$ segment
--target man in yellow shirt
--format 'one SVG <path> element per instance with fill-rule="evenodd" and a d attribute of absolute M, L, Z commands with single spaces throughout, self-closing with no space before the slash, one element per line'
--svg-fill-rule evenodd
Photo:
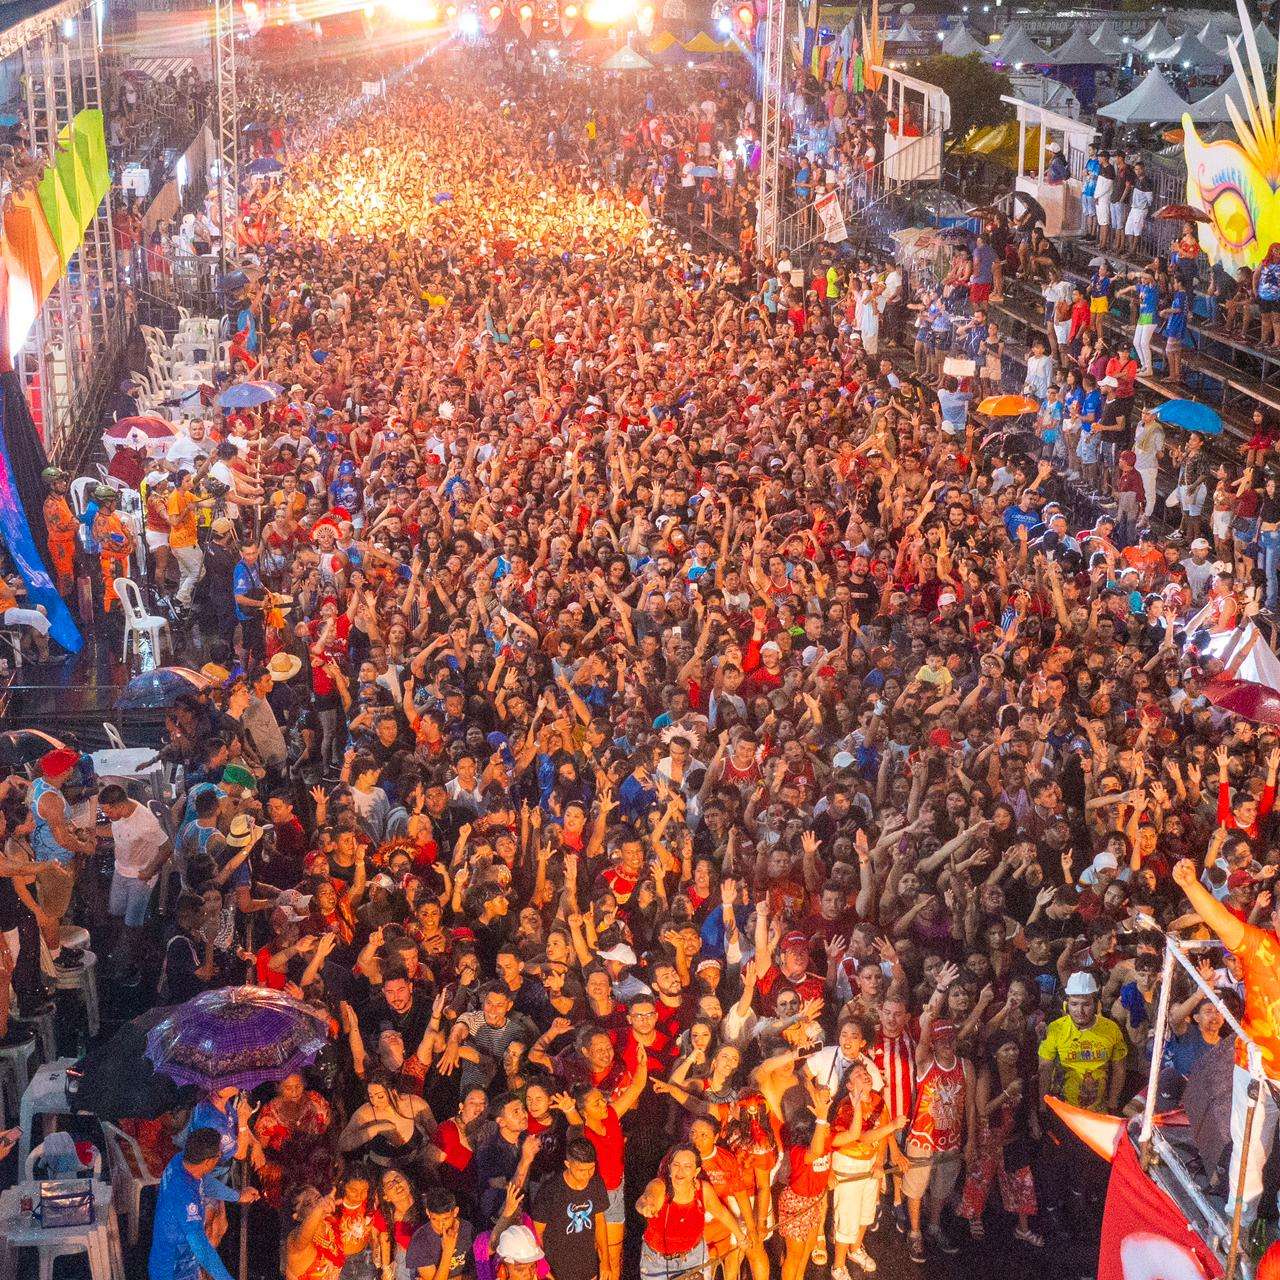
<path fill-rule="evenodd" d="M 203 571 L 203 552 L 198 544 L 196 514 L 202 500 L 194 493 L 192 472 L 179 471 L 166 504 L 170 523 L 169 547 L 180 569 L 180 582 L 174 596 L 175 603 L 185 611 L 191 608 L 194 589 Z"/>
<path fill-rule="evenodd" d="M 1124 1034 L 1117 1023 L 1099 1013 L 1098 984 L 1090 972 L 1078 972 L 1071 975 L 1066 987 L 1067 1014 L 1050 1023 L 1039 1047 L 1041 1095 L 1052 1094 L 1073 1105 L 1091 1110 L 1114 1113 L 1118 1111 L 1128 1049 Z"/>

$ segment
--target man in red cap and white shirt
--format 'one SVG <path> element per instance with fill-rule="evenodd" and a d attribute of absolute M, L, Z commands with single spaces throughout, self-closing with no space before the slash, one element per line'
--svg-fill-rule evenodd
<path fill-rule="evenodd" d="M 39 906 L 36 918 L 45 942 L 55 963 L 60 959 L 60 922 L 69 904 L 74 883 L 77 857 L 86 857 L 96 851 L 96 835 L 72 825 L 70 806 L 61 792 L 79 763 L 79 753 L 70 747 L 59 747 L 40 758 L 40 774 L 30 791 L 30 805 L 35 823 L 30 842 L 35 861 L 43 866 L 38 880 Z"/>

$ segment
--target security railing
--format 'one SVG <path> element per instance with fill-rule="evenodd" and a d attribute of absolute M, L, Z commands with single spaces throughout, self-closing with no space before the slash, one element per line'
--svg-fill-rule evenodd
<path fill-rule="evenodd" d="M 1262 1067 L 1261 1051 L 1196 967 L 1194 957 L 1217 942 L 1186 942 L 1166 936 L 1162 976 L 1151 1048 L 1151 1063 L 1138 1143 L 1143 1168 L 1185 1210 L 1188 1220 L 1223 1263 L 1225 1280 L 1251 1280 L 1254 1268 L 1242 1241 L 1243 1196 L 1236 1194 L 1234 1207 L 1224 1206 L 1208 1195 L 1176 1144 L 1164 1135 L 1156 1120 L 1160 1101 L 1160 1079 L 1166 1045 L 1172 1030 L 1169 1017 L 1175 969 L 1179 966 L 1222 1016 L 1225 1023 L 1245 1047 L 1246 1068 L 1252 1078 L 1244 1128 L 1244 1149 L 1233 1185 L 1243 1188 L 1249 1160 L 1249 1136 L 1255 1125 L 1265 1122 L 1257 1112 L 1265 1092 L 1273 1088 Z"/>
<path fill-rule="evenodd" d="M 939 182 L 942 177 L 942 130 L 937 128 L 908 141 L 891 155 L 887 155 L 870 168 L 850 175 L 835 190 L 851 234 L 884 229 L 880 226 L 896 201 L 925 184 Z M 815 200 L 791 212 L 780 221 L 778 235 L 779 251 L 790 256 L 801 255 L 823 238 L 824 231 Z"/>

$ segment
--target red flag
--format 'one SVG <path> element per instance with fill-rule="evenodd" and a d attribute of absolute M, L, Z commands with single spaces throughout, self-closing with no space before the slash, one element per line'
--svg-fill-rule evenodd
<path fill-rule="evenodd" d="M 1177 1204 L 1142 1171 L 1134 1145 L 1126 1132 L 1122 1134 L 1111 1168 L 1102 1227 L 1097 1280 L 1218 1280 L 1224 1272 L 1215 1255 L 1194 1231 Z"/>

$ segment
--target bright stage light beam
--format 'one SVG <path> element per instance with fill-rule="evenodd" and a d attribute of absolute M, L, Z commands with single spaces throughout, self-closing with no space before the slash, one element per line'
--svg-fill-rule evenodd
<path fill-rule="evenodd" d="M 614 26 L 628 21 L 635 16 L 638 0 L 590 0 L 585 9 L 585 17 L 591 25 L 601 27 Z"/>
<path fill-rule="evenodd" d="M 476 13 L 471 10 L 466 10 L 458 17 L 458 31 L 464 38 L 473 39 L 479 36 L 481 27 L 480 20 Z"/>

